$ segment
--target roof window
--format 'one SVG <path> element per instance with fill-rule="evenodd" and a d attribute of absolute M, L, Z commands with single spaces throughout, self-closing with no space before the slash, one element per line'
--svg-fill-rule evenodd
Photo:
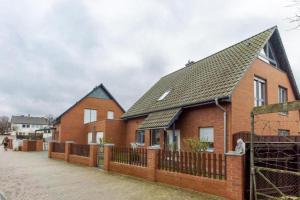
<path fill-rule="evenodd" d="M 162 94 L 159 98 L 158 101 L 160 101 L 164 99 L 170 92 L 170 90 L 168 90 Z"/>

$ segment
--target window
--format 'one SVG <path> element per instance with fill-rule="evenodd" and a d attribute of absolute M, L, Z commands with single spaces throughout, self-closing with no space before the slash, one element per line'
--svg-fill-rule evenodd
<path fill-rule="evenodd" d="M 22 128 L 25 128 L 27 126 L 24 124 L 23 123 Z"/>
<path fill-rule="evenodd" d="M 160 145 L 160 130 L 158 129 L 155 129 L 151 130 L 151 136 L 150 134 L 151 138 L 150 138 L 151 140 L 151 146 L 158 145 Z"/>
<path fill-rule="evenodd" d="M 255 77 L 254 80 L 254 105 L 257 106 L 261 106 L 266 104 L 266 84 L 265 80 Z"/>
<path fill-rule="evenodd" d="M 93 136 L 92 132 L 89 132 L 88 135 L 88 144 L 91 144 L 93 141 Z"/>
<path fill-rule="evenodd" d="M 259 54 L 258 58 L 269 64 L 274 65 L 272 66 L 278 67 L 278 64 L 273 51 L 271 44 L 268 42 L 265 46 L 261 51 Z"/>
<path fill-rule="evenodd" d="M 289 136 L 290 135 L 290 131 L 289 130 L 279 129 L 278 131 L 278 135 L 281 136 Z"/>
<path fill-rule="evenodd" d="M 99 144 L 103 144 L 104 142 L 103 138 L 104 134 L 103 132 L 97 132 L 96 135 L 96 143 Z"/>
<path fill-rule="evenodd" d="M 136 143 L 139 144 L 144 144 L 145 140 L 145 131 L 143 130 L 137 130 L 136 133 Z"/>
<path fill-rule="evenodd" d="M 278 102 L 280 103 L 284 103 L 288 101 L 287 93 L 287 89 L 283 87 L 279 86 L 278 93 Z M 287 111 L 284 111 L 280 112 L 280 114 L 287 115 L 288 113 Z"/>
<path fill-rule="evenodd" d="M 209 127 L 205 128 L 200 128 L 199 135 L 201 141 L 207 141 L 209 145 L 208 146 L 208 151 L 213 151 L 214 149 L 214 128 L 212 127 Z"/>
<path fill-rule="evenodd" d="M 84 109 L 84 124 L 92 122 L 95 122 L 97 118 L 97 112 L 96 110 L 88 109 Z"/>
<path fill-rule="evenodd" d="M 167 91 L 160 96 L 158 100 L 159 101 L 163 100 L 170 92 L 170 90 Z"/>
<path fill-rule="evenodd" d="M 108 111 L 107 114 L 107 119 L 114 119 L 114 112 L 112 111 Z"/>
<path fill-rule="evenodd" d="M 31 125 L 27 124 L 27 128 L 30 128 L 30 126 Z"/>
<path fill-rule="evenodd" d="M 283 103 L 287 102 L 288 98 L 287 100 L 287 89 L 283 87 L 279 86 L 278 94 L 279 93 L 278 95 L 279 99 L 279 103 Z"/>

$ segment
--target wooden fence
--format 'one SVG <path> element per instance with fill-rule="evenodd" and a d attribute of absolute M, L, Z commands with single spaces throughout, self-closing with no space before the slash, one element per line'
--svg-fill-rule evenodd
<path fill-rule="evenodd" d="M 63 153 L 65 153 L 65 143 L 61 143 L 55 142 L 54 141 L 53 146 L 52 152 Z"/>
<path fill-rule="evenodd" d="M 168 151 L 161 150 L 159 153 L 159 164 L 158 169 L 170 171 L 189 174 L 197 176 L 207 177 L 217 179 L 226 179 L 226 160 L 223 154 L 207 153 L 186 152 L 180 151 Z"/>
<path fill-rule="evenodd" d="M 36 141 L 30 140 L 28 142 L 28 151 L 36 151 Z"/>
<path fill-rule="evenodd" d="M 141 166 L 146 167 L 147 165 L 147 149 L 143 148 L 134 148 L 136 149 L 131 148 L 123 147 L 125 148 L 119 147 L 113 147 L 112 152 L 112 156 L 111 160 L 115 162 L 123 163 L 133 165 Z"/>
<path fill-rule="evenodd" d="M 89 157 L 90 153 L 90 146 L 86 144 L 71 144 L 71 154 L 82 156 L 87 157 Z"/>

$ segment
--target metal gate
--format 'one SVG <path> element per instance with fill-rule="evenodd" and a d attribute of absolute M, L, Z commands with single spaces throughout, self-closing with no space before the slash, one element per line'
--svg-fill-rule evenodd
<path fill-rule="evenodd" d="M 102 168 L 103 168 L 104 162 L 104 145 L 103 143 L 98 145 L 97 156 L 97 167 Z"/>
<path fill-rule="evenodd" d="M 250 147 L 250 184 L 249 182 L 250 190 L 250 199 L 269 199 L 300 200 L 300 142 L 290 141 L 285 142 L 277 141 L 279 142 L 269 141 L 255 141 L 255 119 L 258 115 L 276 113 L 287 113 L 290 111 L 300 111 L 300 101 L 295 101 L 293 102 L 289 102 L 278 104 L 274 104 L 257 107 L 255 107 L 251 113 L 251 124 Z M 270 122 L 272 121 L 272 118 L 265 118 L 264 120 L 260 119 L 256 122 L 265 121 L 264 123 L 271 128 Z M 291 122 L 299 124 L 299 121 L 286 121 L 285 122 Z M 279 125 L 282 121 L 278 121 Z M 279 137 L 283 138 L 286 136 L 281 136 Z"/>
<path fill-rule="evenodd" d="M 255 168 L 254 183 L 254 191 L 255 199 L 300 199 L 300 143 L 290 142 L 254 142 L 254 164 Z M 250 166 L 249 165 L 250 161 L 250 152 L 248 147 L 246 159 L 246 166 Z M 247 180 L 246 181 L 246 199 L 250 198 L 249 197 L 249 185 Z M 250 168 L 248 167 L 246 169 L 246 180 L 250 173 Z"/>

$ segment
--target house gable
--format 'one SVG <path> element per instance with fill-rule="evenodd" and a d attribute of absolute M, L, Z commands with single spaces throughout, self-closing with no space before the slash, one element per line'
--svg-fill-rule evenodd
<path fill-rule="evenodd" d="M 121 105 L 120 105 L 110 93 L 105 87 L 103 84 L 100 84 L 100 85 L 96 87 L 90 92 L 82 98 L 72 106 L 63 113 L 58 117 L 55 119 L 54 124 L 56 124 L 60 123 L 61 117 L 65 115 L 65 114 L 76 106 L 84 100 L 84 99 L 89 98 L 94 98 L 98 99 L 111 100 L 124 112 L 125 112 Z"/>

